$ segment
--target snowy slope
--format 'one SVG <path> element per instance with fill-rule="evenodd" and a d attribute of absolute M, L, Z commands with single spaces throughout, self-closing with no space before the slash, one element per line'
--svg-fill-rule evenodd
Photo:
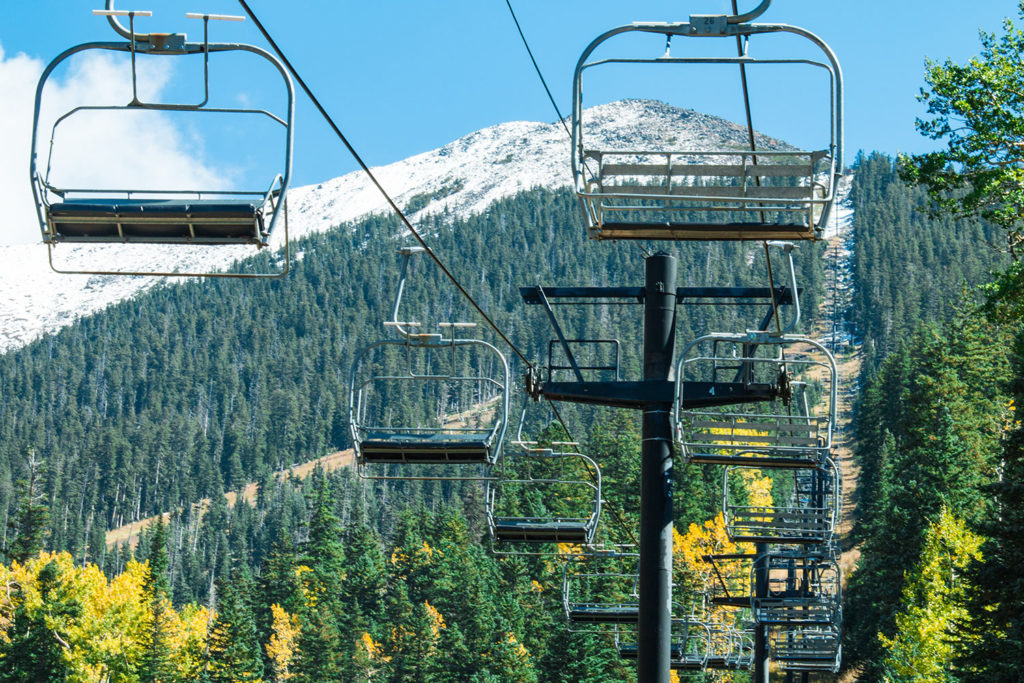
<path fill-rule="evenodd" d="M 374 170 L 381 183 L 403 210 L 414 209 L 409 217 L 448 210 L 461 217 L 481 212 L 495 201 L 538 186 L 553 188 L 571 185 L 568 136 L 560 123 L 508 122 L 477 131 L 444 146 Z M 52 333 L 76 319 L 127 298 L 162 281 L 158 278 L 70 275 L 59 275 L 49 270 L 45 245 L 0 246 L 0 262 L 5 263 L 0 279 L 0 352 L 19 347 L 46 333 Z M 673 147 L 678 150 L 745 146 L 746 129 L 723 119 L 648 100 L 626 100 L 595 107 L 585 111 L 586 133 L 593 131 L 605 148 L 642 147 L 642 143 L 674 137 Z M 315 185 L 293 189 L 289 194 L 289 225 L 292 238 L 325 230 L 388 207 L 364 173 L 356 172 Z M 236 247 L 111 246 L 76 248 L 63 245 L 55 250 L 55 261 L 70 268 L 101 265 L 106 269 L 144 268 L 205 270 L 222 268 L 253 251 Z M 780 141 L 761 136 L 757 142 L 761 149 L 784 147 Z M 284 235 L 279 229 L 275 237 L 278 247 Z"/>

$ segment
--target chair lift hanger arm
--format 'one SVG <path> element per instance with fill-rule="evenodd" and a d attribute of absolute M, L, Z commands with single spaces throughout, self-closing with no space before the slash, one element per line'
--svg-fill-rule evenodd
<path fill-rule="evenodd" d="M 748 22 L 758 17 L 766 11 L 771 4 L 772 0 L 763 0 L 760 4 L 752 10 L 746 13 L 729 16 L 726 21 L 730 24 L 738 24 Z"/>

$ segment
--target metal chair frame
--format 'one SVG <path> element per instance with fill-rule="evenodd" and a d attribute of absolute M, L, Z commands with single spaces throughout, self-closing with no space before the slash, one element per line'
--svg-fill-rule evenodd
<path fill-rule="evenodd" d="M 702 671 L 706 669 L 711 648 L 711 630 L 705 622 L 692 617 L 690 618 L 673 618 L 672 623 L 672 639 L 670 669 L 678 671 Z M 616 626 L 614 638 L 620 658 L 636 660 L 638 652 L 638 645 L 635 631 L 626 631 Z M 631 642 L 624 639 L 627 634 L 632 636 Z"/>
<path fill-rule="evenodd" d="M 488 478 L 483 472 L 467 476 L 461 473 L 466 466 L 481 470 L 494 462 L 500 452 L 508 419 L 511 381 L 509 365 L 505 357 L 495 346 L 482 340 L 456 338 L 457 330 L 475 327 L 475 322 L 442 322 L 437 325 L 449 334 L 415 332 L 421 323 L 400 321 L 399 314 L 411 257 L 426 250 L 420 246 L 398 248 L 402 261 L 391 319 L 383 323 L 401 338 L 378 341 L 363 348 L 355 357 L 350 373 L 349 426 L 360 477 L 365 479 L 426 480 L 455 480 L 478 481 Z M 433 382 L 478 383 L 495 389 L 490 400 L 499 400 L 491 425 L 487 429 L 460 428 L 443 424 L 431 427 L 368 424 L 366 418 L 369 401 L 365 399 L 368 390 L 378 384 L 396 382 L 428 383 Z M 457 349 L 479 348 L 500 360 L 501 376 L 463 376 L 454 374 L 457 363 Z M 398 347 L 404 353 L 404 373 L 371 374 L 361 380 L 359 374 L 362 364 L 376 350 Z M 413 363 L 416 354 L 428 354 L 436 351 L 451 353 L 449 373 L 419 372 Z M 389 465 L 415 464 L 416 475 L 367 475 L 365 467 L 373 463 Z M 425 468 L 457 466 L 459 475 L 446 471 L 439 475 L 424 474 Z M 368 457 L 368 451 L 376 455 Z"/>
<path fill-rule="evenodd" d="M 723 15 L 712 29 L 692 23 L 636 23 L 607 30 L 588 45 L 577 62 L 573 77 L 572 168 L 576 192 L 590 237 L 597 239 L 656 239 L 672 240 L 817 239 L 827 224 L 835 197 L 835 188 L 843 167 L 843 77 L 837 58 L 826 42 L 807 30 L 784 24 L 755 24 L 728 21 Z M 791 64 L 823 69 L 828 73 L 829 139 L 823 149 L 804 151 L 757 151 L 726 149 L 696 150 L 605 150 L 589 148 L 584 142 L 582 89 L 584 71 L 601 65 L 626 63 L 667 65 L 720 64 L 730 65 Z M 727 58 L 672 57 L 668 49 L 662 56 L 645 58 L 613 58 L 588 61 L 597 48 L 614 37 L 631 33 L 664 34 L 670 46 L 674 37 L 749 37 L 762 34 L 783 33 L 801 36 L 817 46 L 825 56 L 825 62 L 804 59 L 759 59 L 747 56 Z M 739 214 L 747 219 L 760 218 L 760 222 L 682 222 L 670 220 L 666 213 L 680 210 Z M 760 186 L 760 178 L 788 178 L 797 181 L 796 187 Z M 773 223 L 766 220 L 766 213 L 792 215 L 797 223 Z M 641 218 L 621 221 L 608 220 L 625 211 Z M 660 185 L 636 184 L 636 178 L 659 178 Z M 700 183 L 707 180 L 724 181 L 732 185 L 710 186 Z M 588 161 L 598 164 L 596 173 L 589 170 Z M 614 184 L 616 177 L 632 184 Z"/>
<path fill-rule="evenodd" d="M 553 449 L 567 444 L 552 444 L 552 448 L 538 448 L 535 443 L 517 441 L 523 451 L 501 452 L 488 470 L 485 497 L 486 512 L 492 543 L 515 543 L 536 544 L 567 543 L 577 545 L 589 545 L 594 539 L 601 512 L 601 471 L 595 460 L 581 453 Z M 576 490 L 587 490 L 592 502 L 587 514 L 570 517 L 514 516 L 498 514 L 502 487 L 508 485 L 533 486 L 571 486 Z M 580 477 L 571 478 L 567 477 L 533 476 L 531 463 L 536 460 L 549 461 L 560 465 L 572 461 L 582 462 L 584 467 L 593 473 L 594 480 L 589 481 Z M 516 476 L 509 478 L 503 475 L 503 465 L 511 466 L 512 462 L 525 463 L 526 475 L 520 475 L 520 470 L 513 466 Z"/>
<path fill-rule="evenodd" d="M 410 335 L 404 339 L 378 341 L 364 348 L 354 360 L 350 377 L 349 424 L 361 476 L 371 479 L 480 480 L 487 476 L 368 476 L 362 469 L 369 464 L 449 465 L 492 465 L 499 453 L 507 423 L 510 386 L 510 370 L 504 355 L 493 345 L 482 340 L 455 338 L 452 326 L 452 338 L 444 340 L 436 339 L 441 335 Z M 466 383 L 473 382 L 492 387 L 500 404 L 496 407 L 493 423 L 485 429 L 438 426 L 385 425 L 369 424 L 365 418 L 367 409 L 366 392 L 375 384 L 397 382 L 429 383 L 444 382 Z M 412 358 L 419 350 L 450 350 L 454 359 L 457 349 L 482 348 L 499 358 L 502 375 L 498 378 L 481 375 L 417 374 Z M 406 371 L 402 373 L 375 374 L 360 380 L 358 372 L 365 358 L 375 350 L 387 347 L 400 348 L 404 353 Z M 391 452 L 394 456 L 377 455 L 369 457 L 367 451 Z M 408 328 L 413 323 L 400 323 Z"/>
<path fill-rule="evenodd" d="M 839 671 L 842 651 L 838 626 L 821 627 L 789 626 L 776 629 L 771 643 L 771 655 L 782 671 L 817 671 L 837 673 Z"/>
<path fill-rule="evenodd" d="M 714 334 L 702 336 L 689 344 L 680 355 L 676 368 L 677 390 L 672 414 L 677 441 L 684 462 L 792 468 L 812 468 L 821 466 L 830 453 L 836 416 L 837 397 L 837 367 L 832 354 L 819 342 L 793 335 L 774 335 L 764 332 L 748 332 L 744 334 Z M 805 405 L 802 413 L 770 411 L 777 403 L 754 403 L 752 412 L 718 412 L 706 409 L 688 410 L 684 408 L 686 380 L 702 364 L 715 368 L 726 362 L 738 363 L 747 367 L 741 371 L 744 383 L 756 374 L 790 377 L 792 370 L 825 369 L 828 388 L 828 408 L 811 415 Z M 822 359 L 786 356 L 785 348 L 799 344 L 821 353 Z M 745 351 L 739 356 L 727 357 L 718 356 L 717 347 L 721 342 Z M 702 343 L 713 343 L 716 348 L 712 355 L 687 356 Z M 763 346 L 776 350 L 776 355 L 769 357 L 748 356 L 745 349 L 756 349 Z"/>
<path fill-rule="evenodd" d="M 841 584 L 839 567 L 835 560 L 819 554 L 796 551 L 772 551 L 758 561 L 767 563 L 768 585 L 765 597 L 751 596 L 751 603 L 755 623 L 773 625 L 824 625 L 837 624 L 841 618 Z"/>
<path fill-rule="evenodd" d="M 571 631 L 574 626 L 612 625 L 611 624 L 636 626 L 639 612 L 638 581 L 637 568 L 640 554 L 624 550 L 593 550 L 568 558 L 563 566 L 562 594 L 563 609 Z M 620 594 L 629 597 L 625 600 L 600 602 L 589 600 L 579 594 L 589 582 L 617 582 L 621 587 Z M 580 563 L 594 564 L 602 560 L 628 565 L 629 570 L 610 569 L 599 571 L 586 567 L 582 570 L 576 570 Z"/>
<path fill-rule="evenodd" d="M 116 12 L 112 0 L 108 0 L 105 13 L 117 32 L 129 42 L 89 42 L 62 51 L 44 70 L 36 88 L 30 167 L 30 180 L 43 239 L 48 248 L 50 265 L 56 272 L 107 275 L 140 275 L 248 278 L 278 278 L 286 275 L 290 266 L 288 247 L 286 196 L 291 176 L 294 129 L 294 89 L 288 71 L 276 57 L 261 48 L 243 43 L 209 43 L 208 20 L 234 18 L 211 15 L 187 15 L 204 21 L 204 41 L 188 43 L 184 34 L 135 34 L 134 21 L 137 12 Z M 139 111 L 143 110 L 261 115 L 285 128 L 284 171 L 276 175 L 266 189 L 233 191 L 142 189 L 97 189 L 56 187 L 50 180 L 57 127 L 82 111 Z M 265 273 L 182 272 L 98 270 L 67 270 L 56 265 L 52 250 L 60 243 L 109 244 L 141 243 L 191 245 L 253 245 L 260 249 L 269 245 L 269 239 L 279 221 L 285 225 L 285 261 L 282 271 Z M 38 169 L 37 146 L 44 86 L 56 68 L 73 55 L 92 50 L 130 53 L 133 98 L 127 105 L 77 106 L 56 119 L 51 130 L 49 152 L 44 173 Z M 209 57 L 211 53 L 242 52 L 253 54 L 272 64 L 282 76 L 287 94 L 287 112 L 283 117 L 264 109 L 209 107 Z M 136 54 L 140 53 L 165 56 L 204 55 L 204 99 L 198 103 L 151 103 L 140 100 L 137 85 Z M 207 231 L 210 226 L 238 226 L 228 234 Z M 131 30 L 121 27 L 114 15 L 129 15 Z M 70 234 L 64 234 L 59 226 L 77 226 Z"/>
<path fill-rule="evenodd" d="M 839 470 L 831 459 L 827 458 L 821 469 L 805 470 L 794 470 L 794 480 L 807 473 L 820 483 L 819 492 L 810 491 L 806 497 L 796 490 L 793 498 L 787 505 L 766 507 L 731 503 L 730 488 L 731 475 L 740 470 L 758 468 L 739 466 L 728 467 L 723 474 L 723 511 L 727 533 L 732 541 L 739 542 L 801 544 L 820 544 L 830 542 L 834 536 L 841 510 Z"/>

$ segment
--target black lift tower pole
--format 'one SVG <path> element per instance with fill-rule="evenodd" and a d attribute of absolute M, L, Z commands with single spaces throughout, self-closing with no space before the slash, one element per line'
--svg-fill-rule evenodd
<path fill-rule="evenodd" d="M 642 438 L 638 640 L 638 683 L 670 683 L 670 670 L 672 575 L 672 435 L 670 419 L 671 403 L 652 402 L 642 405 Z M 644 382 L 662 382 L 672 379 L 674 355 L 677 259 L 663 252 L 647 257 L 644 305 Z"/>

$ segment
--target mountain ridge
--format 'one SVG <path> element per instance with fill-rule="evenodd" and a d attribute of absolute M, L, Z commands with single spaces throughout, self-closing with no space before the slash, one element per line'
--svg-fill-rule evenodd
<path fill-rule="evenodd" d="M 433 150 L 373 169 L 375 175 L 411 220 L 446 212 L 462 218 L 483 212 L 496 201 L 536 187 L 555 189 L 571 185 L 568 138 L 561 123 L 512 121 L 478 130 Z M 0 246 L 0 256 L 8 266 L 0 275 L 0 285 L 7 295 L 0 300 L 0 353 L 23 346 L 66 325 L 169 280 L 164 278 L 57 274 L 48 268 L 45 244 Z M 668 138 L 673 132 L 680 150 L 700 140 L 702 147 L 746 145 L 746 128 L 724 119 L 652 100 L 623 100 L 589 108 L 583 113 L 587 132 L 596 131 L 605 145 L 628 139 L 634 145 Z M 364 172 L 357 171 L 312 185 L 295 188 L 289 191 L 289 228 L 291 240 L 326 230 L 390 209 Z M 246 247 L 191 248 L 132 245 L 131 267 L 148 268 L 159 262 L 164 268 L 188 265 L 205 270 L 220 270 L 254 253 Z M 121 246 L 60 247 L 55 250 L 55 259 L 72 266 L 122 259 L 126 248 Z M 787 148 L 784 142 L 758 134 L 759 148 Z M 271 247 L 278 251 L 283 245 L 283 231 L 275 233 Z"/>

